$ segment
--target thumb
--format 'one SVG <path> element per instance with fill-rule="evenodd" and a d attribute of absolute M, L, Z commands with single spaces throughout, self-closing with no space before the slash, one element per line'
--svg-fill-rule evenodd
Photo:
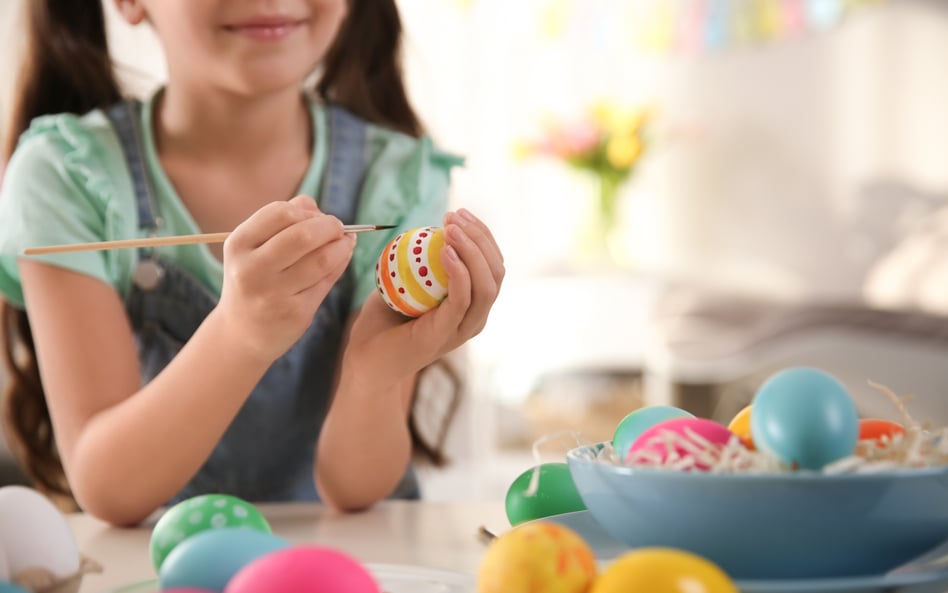
<path fill-rule="evenodd" d="M 289 200 L 290 204 L 305 210 L 316 212 L 320 212 L 318 207 L 314 198 L 306 195 L 299 195 Z"/>

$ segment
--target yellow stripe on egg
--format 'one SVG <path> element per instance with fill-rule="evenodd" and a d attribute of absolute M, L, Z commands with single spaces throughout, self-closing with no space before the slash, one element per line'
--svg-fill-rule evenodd
<path fill-rule="evenodd" d="M 398 252 L 396 258 L 398 265 L 398 272 L 402 282 L 412 299 L 420 304 L 419 310 L 428 310 L 433 308 L 438 305 L 439 301 L 429 294 L 425 289 L 417 280 L 411 261 L 411 256 L 408 252 L 409 248 L 416 243 L 418 232 L 414 232 L 410 235 L 403 237 L 398 246 Z M 418 231 L 424 232 L 425 228 Z"/>
<path fill-rule="evenodd" d="M 432 234 L 428 248 L 428 254 L 430 262 L 429 268 L 433 274 L 436 280 L 441 286 L 446 288 L 448 284 L 448 279 L 441 260 L 441 251 L 445 242 L 443 229 L 439 229 Z"/>

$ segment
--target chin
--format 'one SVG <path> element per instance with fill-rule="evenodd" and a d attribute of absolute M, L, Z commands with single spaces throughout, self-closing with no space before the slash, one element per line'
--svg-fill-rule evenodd
<path fill-rule="evenodd" d="M 293 89 L 300 90 L 308 75 L 297 72 L 282 72 L 275 69 L 266 71 L 244 72 L 232 78 L 229 87 L 233 89 L 235 93 L 248 97 L 274 94 Z"/>

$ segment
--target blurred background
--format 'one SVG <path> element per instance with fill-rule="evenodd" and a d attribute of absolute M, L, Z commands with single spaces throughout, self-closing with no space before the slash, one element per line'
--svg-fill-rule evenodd
<path fill-rule="evenodd" d="M 514 477 L 538 461 L 555 461 L 571 444 L 608 439 L 620 418 L 642 404 L 669 403 L 725 422 L 750 400 L 763 378 L 785 366 L 814 365 L 832 372 L 848 386 L 864 415 L 899 418 L 892 403 L 868 384 L 871 380 L 912 398 L 908 408 L 919 420 L 948 425 L 948 212 L 948 2 L 934 0 L 399 0 L 406 31 L 404 54 L 412 98 L 437 144 L 468 159 L 453 178 L 452 206 L 469 208 L 488 221 L 505 253 L 508 277 L 486 330 L 457 355 L 465 376 L 466 398 L 448 440 L 452 466 L 423 471 L 428 498 L 501 498 Z M 147 94 L 163 81 L 161 52 L 147 27 L 129 28 L 112 14 L 110 20 L 113 54 L 130 94 Z M 1 59 L 11 60 L 18 38 L 14 15 L 21 0 L 0 0 Z M 439 384 L 432 381 L 421 404 L 438 406 Z M 9 63 L 0 68 L 0 88 L 12 85 Z"/>

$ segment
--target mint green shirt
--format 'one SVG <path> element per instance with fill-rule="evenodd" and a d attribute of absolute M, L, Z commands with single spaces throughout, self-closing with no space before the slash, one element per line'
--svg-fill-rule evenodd
<path fill-rule="evenodd" d="M 96 110 L 83 116 L 61 114 L 37 118 L 22 136 L 4 174 L 0 188 L 0 292 L 12 305 L 25 306 L 17 260 L 26 247 L 144 237 L 146 231 L 139 229 L 134 195 L 121 147 L 104 112 Z M 400 231 L 419 226 L 441 225 L 447 202 L 450 171 L 463 160 L 436 148 L 428 136 L 418 139 L 370 124 L 367 129 L 367 167 L 355 224 L 396 224 L 396 230 L 360 234 L 350 267 L 356 281 L 352 308 L 359 308 L 375 287 L 375 263 L 385 244 Z M 201 232 L 175 191 L 158 158 L 152 127 L 154 96 L 142 108 L 143 142 L 147 165 L 153 186 L 156 211 L 162 222 L 158 236 L 192 234 Z M 134 249 L 42 255 L 30 257 L 100 279 L 114 287 L 124 297 L 128 295 L 139 253 Z M 158 253 L 189 272 L 219 296 L 224 268 L 205 245 L 158 247 Z M 327 117 L 323 105 L 310 99 L 314 142 L 311 163 L 296 193 L 319 197 L 328 151 Z"/>

